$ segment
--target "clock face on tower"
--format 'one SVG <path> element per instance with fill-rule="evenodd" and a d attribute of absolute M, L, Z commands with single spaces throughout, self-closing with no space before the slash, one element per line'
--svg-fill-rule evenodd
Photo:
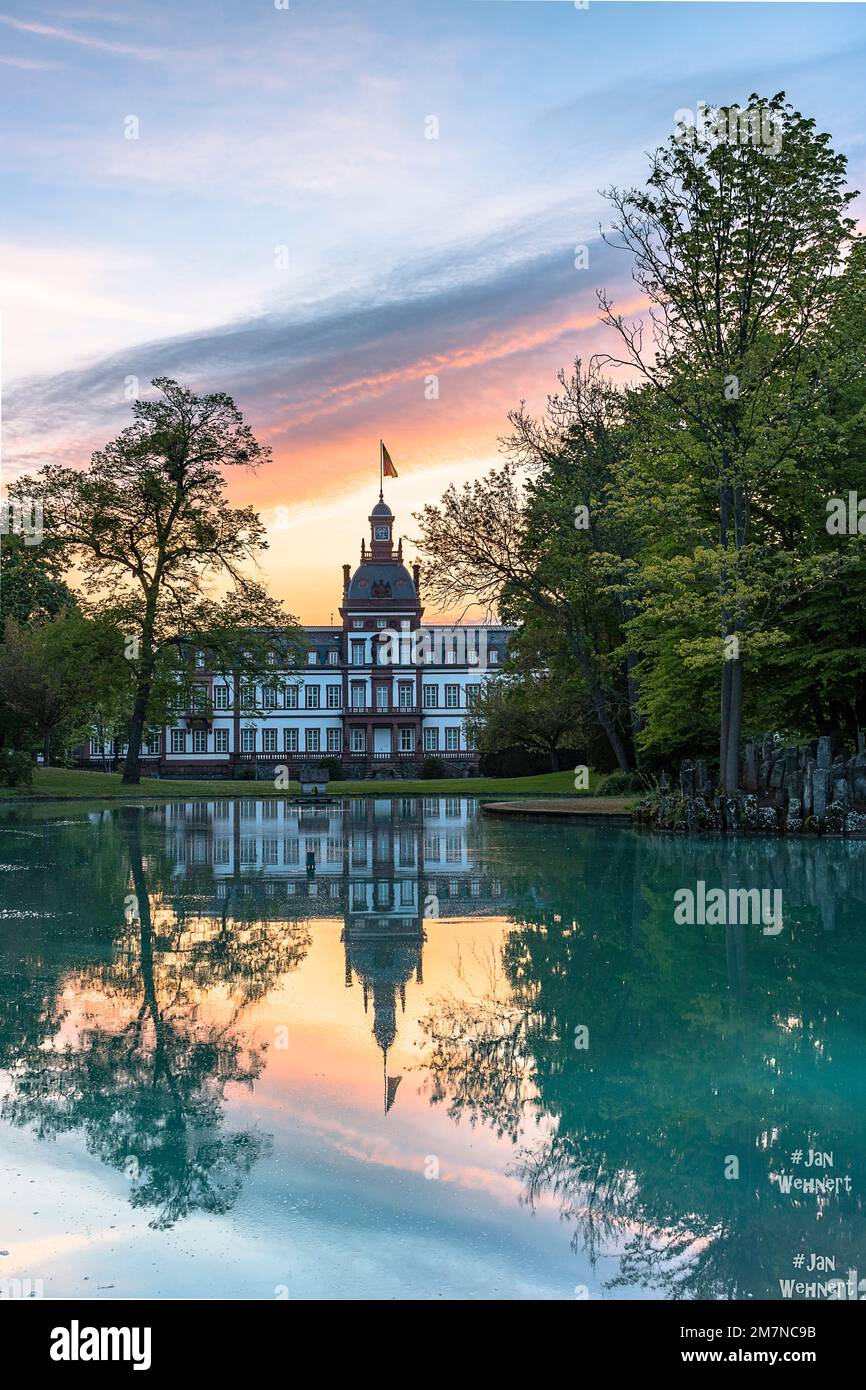
<path fill-rule="evenodd" d="M 377 525 L 374 529 L 374 539 L 376 540 L 385 541 L 389 539 L 389 528 L 384 525 Z"/>

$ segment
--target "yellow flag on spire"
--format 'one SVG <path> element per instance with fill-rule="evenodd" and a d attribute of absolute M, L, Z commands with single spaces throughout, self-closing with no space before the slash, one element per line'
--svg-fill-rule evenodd
<path fill-rule="evenodd" d="M 393 477 L 398 477 L 397 471 L 389 453 L 383 442 L 380 439 L 381 461 L 382 471 L 384 476 Z"/>

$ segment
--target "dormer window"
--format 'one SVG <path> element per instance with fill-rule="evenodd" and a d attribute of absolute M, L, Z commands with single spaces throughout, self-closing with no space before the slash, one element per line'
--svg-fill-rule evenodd
<path fill-rule="evenodd" d="M 308 652 L 308 666 L 315 666 L 317 663 L 317 653 L 315 650 Z"/>

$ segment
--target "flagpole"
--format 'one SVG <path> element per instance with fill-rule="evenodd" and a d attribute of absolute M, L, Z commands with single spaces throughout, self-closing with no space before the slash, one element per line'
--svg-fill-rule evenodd
<path fill-rule="evenodd" d="M 383 442 L 380 438 L 380 495 L 379 499 L 381 503 L 383 499 Z"/>

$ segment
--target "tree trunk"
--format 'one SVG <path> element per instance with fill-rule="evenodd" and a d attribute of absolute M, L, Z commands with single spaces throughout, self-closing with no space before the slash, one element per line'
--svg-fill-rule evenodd
<path fill-rule="evenodd" d="M 739 774 L 739 759 L 742 719 L 743 689 L 743 672 L 740 658 L 730 660 L 725 664 L 731 668 L 730 683 L 730 697 L 724 780 L 725 789 L 729 795 L 733 795 L 738 788 Z"/>
<path fill-rule="evenodd" d="M 587 658 L 582 645 L 573 632 L 568 632 L 567 639 L 570 647 L 586 680 L 588 690 L 597 721 L 604 732 L 616 759 L 619 770 L 626 772 L 631 772 L 630 760 L 624 743 L 613 721 L 607 700 L 596 677 L 593 667 Z"/>
<path fill-rule="evenodd" d="M 140 781 L 140 751 L 148 703 L 150 696 L 151 680 L 140 679 L 137 685 L 134 705 L 130 723 L 128 745 L 122 778 L 122 785 L 138 785 Z"/>
<path fill-rule="evenodd" d="M 45 732 L 43 735 L 43 766 L 46 767 L 50 766 L 51 738 L 50 732 Z"/>
<path fill-rule="evenodd" d="M 558 747 L 552 746 L 549 751 L 550 764 L 552 772 L 558 772 L 560 769 L 560 763 Z"/>
<path fill-rule="evenodd" d="M 719 782 L 721 786 L 725 786 L 727 762 L 727 746 L 730 717 L 731 689 L 731 662 L 723 658 L 721 677 L 720 710 L 719 763 Z"/>
<path fill-rule="evenodd" d="M 122 785 L 138 785 L 140 781 L 140 756 L 142 737 L 150 699 L 155 667 L 155 657 L 153 641 L 156 601 L 155 587 L 149 596 L 142 631 L 135 699 L 129 729 L 128 745 L 122 780 Z"/>

